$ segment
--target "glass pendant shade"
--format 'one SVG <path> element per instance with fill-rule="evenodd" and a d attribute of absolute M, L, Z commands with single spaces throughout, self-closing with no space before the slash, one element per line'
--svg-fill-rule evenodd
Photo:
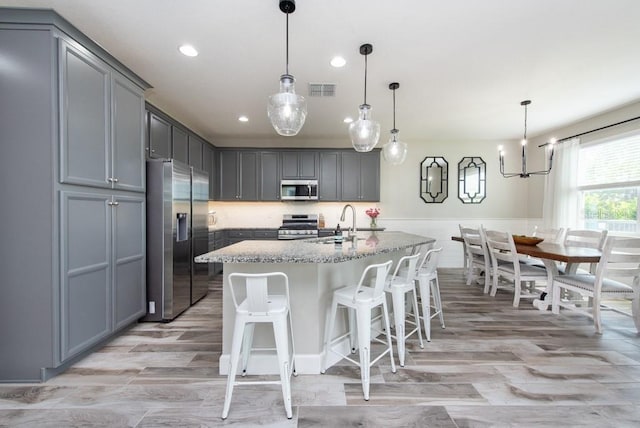
<path fill-rule="evenodd" d="M 388 143 L 383 146 L 383 157 L 385 160 L 393 165 L 398 165 L 403 163 L 406 158 L 408 150 L 407 148 L 407 144 L 398 140 L 398 130 L 395 129 L 391 131 L 391 135 Z"/>
<path fill-rule="evenodd" d="M 269 97 L 267 112 L 270 122 L 278 134 L 285 136 L 294 136 L 300 131 L 306 119 L 307 111 L 306 101 L 304 97 L 295 93 L 295 80 L 293 76 L 286 74 L 281 76 L 280 83 L 280 92 Z"/>
<path fill-rule="evenodd" d="M 369 152 L 375 147 L 378 142 L 380 135 L 380 124 L 377 122 L 370 119 L 371 107 L 367 104 L 361 104 L 359 110 L 359 119 L 349 124 L 349 133 L 354 149 L 359 152 Z"/>

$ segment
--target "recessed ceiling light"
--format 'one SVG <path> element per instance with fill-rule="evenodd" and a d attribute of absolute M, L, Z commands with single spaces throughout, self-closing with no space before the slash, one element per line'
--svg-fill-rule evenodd
<path fill-rule="evenodd" d="M 250 119 L 246 116 L 243 115 L 238 117 L 238 121 L 243 122 L 248 122 L 249 120 Z"/>
<path fill-rule="evenodd" d="M 190 57 L 194 57 L 198 55 L 198 51 L 191 45 L 185 44 L 186 45 L 182 45 L 179 47 L 179 51 L 184 55 Z"/>
<path fill-rule="evenodd" d="M 347 124 L 354 122 L 352 121 L 354 120 L 350 117 L 345 117 L 347 118 L 344 118 L 343 122 Z"/>
<path fill-rule="evenodd" d="M 346 63 L 346 61 L 343 57 L 339 56 L 335 56 L 330 62 L 330 64 L 334 67 L 338 68 L 343 67 Z"/>

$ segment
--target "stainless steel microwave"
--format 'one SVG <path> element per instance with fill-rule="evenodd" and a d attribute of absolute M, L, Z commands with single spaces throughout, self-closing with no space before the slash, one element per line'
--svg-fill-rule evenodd
<path fill-rule="evenodd" d="M 282 201 L 293 200 L 318 200 L 318 180 L 281 180 L 281 191 L 280 196 Z"/>

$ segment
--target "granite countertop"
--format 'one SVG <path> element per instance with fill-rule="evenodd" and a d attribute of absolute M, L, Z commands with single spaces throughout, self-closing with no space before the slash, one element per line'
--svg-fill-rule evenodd
<path fill-rule="evenodd" d="M 226 263 L 336 263 L 400 250 L 428 243 L 435 242 L 432 238 L 400 232 L 359 232 L 357 243 L 346 241 L 340 246 L 336 246 L 333 241 L 333 237 L 298 240 L 261 241 L 255 240 L 244 241 L 195 257 L 195 261 L 201 263 L 221 262 Z"/>

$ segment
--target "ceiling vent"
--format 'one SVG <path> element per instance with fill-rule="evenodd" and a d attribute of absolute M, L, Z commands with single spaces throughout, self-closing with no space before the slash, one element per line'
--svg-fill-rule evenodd
<path fill-rule="evenodd" d="M 308 88 L 308 95 L 311 97 L 334 97 L 336 89 L 336 84 L 326 83 L 309 83 Z"/>

